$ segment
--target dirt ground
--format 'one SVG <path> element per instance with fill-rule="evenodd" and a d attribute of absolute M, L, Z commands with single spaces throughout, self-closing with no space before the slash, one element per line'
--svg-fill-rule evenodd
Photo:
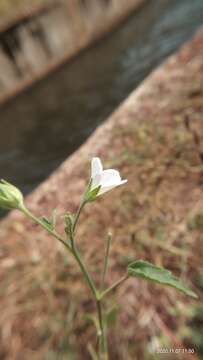
<path fill-rule="evenodd" d="M 62 231 L 61 214 L 65 211 L 75 211 L 89 176 L 89 163 L 92 156 L 100 156 L 107 168 L 112 167 L 119 170 L 128 183 L 88 205 L 82 215 L 77 235 L 77 241 L 86 262 L 97 283 L 99 282 L 106 232 L 112 230 L 113 238 L 107 282 L 108 286 L 125 273 L 126 266 L 132 260 L 141 258 L 168 268 L 183 279 L 199 296 L 199 300 L 192 300 L 172 289 L 150 284 L 142 280 L 130 279 L 107 300 L 106 306 L 110 307 L 117 301 L 119 309 L 117 319 L 109 331 L 109 345 L 112 360 L 166 359 L 166 355 L 157 353 L 158 348 L 187 349 L 188 353 L 168 354 L 167 359 L 200 359 L 203 352 L 202 321 L 203 308 L 201 301 L 203 278 L 201 273 L 203 228 L 203 29 L 193 39 L 154 72 L 91 137 L 88 141 L 55 172 L 51 177 L 26 199 L 27 206 L 39 215 L 49 215 L 51 209 L 56 207 L 58 212 L 58 231 Z M 83 311 L 89 312 L 95 307 L 89 298 L 89 292 L 82 280 L 77 266 L 60 244 L 15 211 L 0 224 L 0 276 L 1 280 L 0 299 L 1 308 L 0 317 L 1 336 L 0 357 L 7 360 L 62 359 L 89 359 L 86 344 L 94 342 L 94 329 L 83 316 Z M 194 354 L 189 354 L 189 349 L 194 349 Z"/>

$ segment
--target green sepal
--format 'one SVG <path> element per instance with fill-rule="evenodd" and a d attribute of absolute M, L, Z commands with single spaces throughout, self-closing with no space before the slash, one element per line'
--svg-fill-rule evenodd
<path fill-rule="evenodd" d="M 87 192 L 86 191 L 85 197 L 85 201 L 87 202 L 91 202 L 95 200 L 100 190 L 101 186 L 99 186 L 95 188 L 94 189 Z"/>

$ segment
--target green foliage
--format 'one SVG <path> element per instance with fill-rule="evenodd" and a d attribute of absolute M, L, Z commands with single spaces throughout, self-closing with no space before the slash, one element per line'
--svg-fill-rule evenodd
<path fill-rule="evenodd" d="M 52 209 L 52 214 L 50 219 L 48 219 L 48 218 L 44 216 L 40 219 L 46 228 L 49 228 L 50 230 L 54 230 L 56 225 L 56 209 L 54 209 L 53 211 Z"/>
<path fill-rule="evenodd" d="M 158 267 L 146 261 L 140 260 L 139 260 L 132 262 L 128 267 L 128 272 L 129 276 L 136 277 L 140 277 L 150 281 L 152 281 L 160 284 L 169 286 L 175 288 L 180 291 L 191 297 L 196 298 L 197 298 L 197 295 L 191 290 L 184 286 L 180 280 L 173 275 L 170 271 L 160 267 Z"/>

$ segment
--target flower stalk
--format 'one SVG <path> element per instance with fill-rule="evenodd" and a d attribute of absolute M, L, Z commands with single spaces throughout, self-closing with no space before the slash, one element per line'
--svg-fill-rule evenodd
<path fill-rule="evenodd" d="M 128 276 L 130 275 L 126 274 L 117 281 L 114 283 L 108 288 L 102 292 L 100 294 L 99 298 L 102 299 L 109 293 L 114 290 L 118 287 L 130 277 Z"/>
<path fill-rule="evenodd" d="M 108 267 L 108 263 L 109 257 L 110 249 L 112 238 L 112 234 L 110 233 L 108 233 L 107 239 L 106 250 L 104 258 L 104 262 L 102 275 L 101 280 L 101 289 L 102 291 L 104 287 L 105 279 Z"/>
<path fill-rule="evenodd" d="M 96 302 L 97 310 L 99 325 L 98 339 L 99 341 L 99 348 L 98 352 L 99 360 L 108 360 L 108 351 L 106 333 L 104 323 L 101 299 L 98 299 Z"/>

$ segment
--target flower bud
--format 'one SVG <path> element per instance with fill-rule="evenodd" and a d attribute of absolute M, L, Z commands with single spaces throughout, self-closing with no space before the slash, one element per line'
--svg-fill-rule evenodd
<path fill-rule="evenodd" d="M 65 231 L 67 235 L 72 236 L 73 232 L 74 216 L 70 214 L 65 214 L 64 217 L 65 227 Z"/>
<path fill-rule="evenodd" d="M 0 183 L 0 207 L 6 209 L 20 209 L 24 208 L 23 197 L 23 196 L 19 189 L 14 186 L 11 184 L 3 180 L 1 180 Z"/>

